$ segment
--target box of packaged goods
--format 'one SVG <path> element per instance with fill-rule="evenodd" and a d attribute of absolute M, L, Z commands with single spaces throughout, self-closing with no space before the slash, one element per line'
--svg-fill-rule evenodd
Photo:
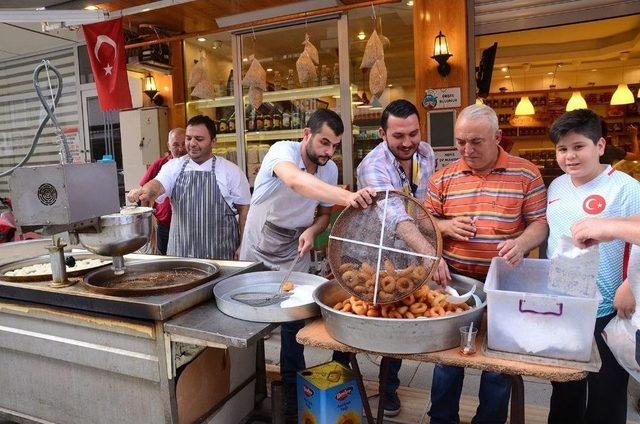
<path fill-rule="evenodd" d="M 259 171 L 261 164 L 259 163 L 248 163 L 247 170 L 248 180 L 250 185 L 253 186 L 255 181 L 255 179 Z"/>
<path fill-rule="evenodd" d="M 590 360 L 596 316 L 599 300 L 598 292 L 593 296 L 581 296 L 564 293 L 550 288 L 551 260 L 545 259 L 525 259 L 519 267 L 512 267 L 502 258 L 494 257 L 491 263 L 484 288 L 487 295 L 488 325 L 488 345 L 489 349 L 515 353 L 586 362 Z"/>
<path fill-rule="evenodd" d="M 351 370 L 337 362 L 331 361 L 299 372 L 297 377 L 298 423 L 307 424 L 333 423 L 338 424 L 361 424 L 362 411 L 363 407 L 357 383 Z"/>

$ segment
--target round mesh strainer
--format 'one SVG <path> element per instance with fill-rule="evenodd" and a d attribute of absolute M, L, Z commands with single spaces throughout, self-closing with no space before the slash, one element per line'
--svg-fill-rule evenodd
<path fill-rule="evenodd" d="M 344 210 L 336 221 L 331 231 L 328 248 L 328 260 L 333 274 L 342 287 L 351 294 L 363 300 L 376 304 L 391 303 L 407 296 L 424 284 L 436 268 L 441 255 L 442 239 L 435 220 L 416 199 L 399 191 L 379 191 L 376 196 L 374 204 L 365 209 L 348 208 Z"/>

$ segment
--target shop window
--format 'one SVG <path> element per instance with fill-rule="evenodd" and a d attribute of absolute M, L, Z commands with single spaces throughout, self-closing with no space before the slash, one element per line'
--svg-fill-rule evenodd
<path fill-rule="evenodd" d="M 413 8 L 403 3 L 375 6 L 375 21 L 371 7 L 351 10 L 348 14 L 349 26 L 350 76 L 352 92 L 360 104 L 354 104 L 352 109 L 354 136 L 353 143 L 353 155 L 354 179 L 357 167 L 364 157 L 382 141 L 378 134 L 382 112 L 385 106 L 393 100 L 402 98 L 415 102 L 416 95 L 415 90 L 413 27 Z M 387 71 L 387 87 L 379 97 L 373 97 L 369 86 L 369 70 L 360 70 L 365 47 L 374 28 L 375 28 L 383 44 Z"/>

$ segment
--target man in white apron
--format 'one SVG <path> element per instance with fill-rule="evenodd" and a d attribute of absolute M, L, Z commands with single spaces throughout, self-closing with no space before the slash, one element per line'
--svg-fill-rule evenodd
<path fill-rule="evenodd" d="M 198 115 L 188 121 L 186 131 L 187 156 L 167 162 L 156 177 L 139 189 L 132 190 L 127 197 L 130 202 L 162 200 L 166 197 L 170 197 L 173 213 L 167 252 L 169 256 L 202 258 L 233 259 L 237 255 L 240 239 L 249 208 L 250 192 L 247 178 L 237 165 L 221 157 L 213 155 L 212 150 L 216 135 L 214 122 L 208 116 Z"/>
<path fill-rule="evenodd" d="M 313 113 L 306 126 L 302 142 L 280 141 L 272 146 L 263 161 L 256 179 L 240 253 L 240 260 L 260 261 L 272 269 L 287 269 L 298 254 L 301 257 L 294 270 L 307 272 L 310 264 L 310 252 L 315 236 L 325 230 L 329 222 L 330 209 L 333 204 L 367 207 L 372 202 L 373 190 L 366 188 L 354 193 L 337 187 L 338 170 L 336 164 L 330 159 L 341 139 L 344 128 L 340 116 L 331 110 L 321 109 Z M 291 418 L 296 412 L 295 394 L 296 372 L 305 368 L 303 348 L 295 339 L 297 333 L 304 325 L 303 321 L 282 324 L 281 335 L 280 370 L 285 389 L 285 413 Z"/>

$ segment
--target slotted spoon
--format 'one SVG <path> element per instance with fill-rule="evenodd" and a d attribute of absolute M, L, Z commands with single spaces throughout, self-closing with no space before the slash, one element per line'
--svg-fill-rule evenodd
<path fill-rule="evenodd" d="M 255 291 L 238 293 L 231 295 L 232 299 L 244 304 L 255 307 L 263 307 L 279 303 L 289 298 L 292 294 L 292 292 L 284 292 L 283 289 L 285 283 L 288 279 L 299 260 L 300 255 L 297 255 L 281 282 L 278 290 L 276 293 Z"/>

